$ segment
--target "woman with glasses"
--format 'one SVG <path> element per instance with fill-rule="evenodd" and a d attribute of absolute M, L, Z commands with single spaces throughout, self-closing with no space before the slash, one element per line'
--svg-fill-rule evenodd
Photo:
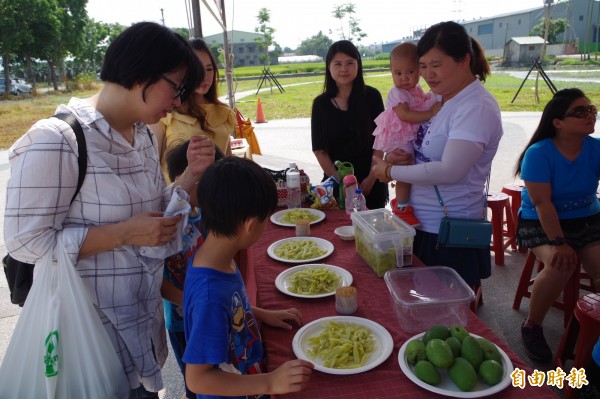
<path fill-rule="evenodd" d="M 196 88 L 192 90 L 186 100 L 176 109 L 151 127 L 158 139 L 162 169 L 168 183 L 170 181 L 166 163 L 166 154 L 195 135 L 205 135 L 226 155 L 231 155 L 230 141 L 236 125 L 236 119 L 233 110 L 218 99 L 218 87 L 219 77 L 217 63 L 214 56 L 207 45 L 202 39 L 196 38 L 189 41 L 203 68 L 204 78 Z"/>
<path fill-rule="evenodd" d="M 597 110 L 581 90 L 573 88 L 558 91 L 544 108 L 539 125 L 519 158 L 515 171 L 524 181 L 517 236 L 519 244 L 530 249 L 545 266 L 537 276 L 533 285 L 527 317 L 521 328 L 522 336 L 527 353 L 532 360 L 548 362 L 552 360 L 552 352 L 543 335 L 542 323 L 549 308 L 562 291 L 579 262 L 590 275 L 596 287 L 600 287 L 600 203 L 597 197 L 598 182 L 600 178 L 600 140 L 589 136 L 594 132 Z"/>
<path fill-rule="evenodd" d="M 187 41 L 169 29 L 155 23 L 143 22 L 130 26 L 111 42 L 106 52 L 101 74 L 104 85 L 96 95 L 83 99 L 74 98 L 66 105 L 59 105 L 56 112 L 72 114 L 82 127 L 87 147 L 87 164 L 85 178 L 78 194 L 74 197 L 79 176 L 77 140 L 73 131 L 65 122 L 52 118 L 37 121 L 9 150 L 11 173 L 7 186 L 4 235 L 7 248 L 13 257 L 23 262 L 34 263 L 51 250 L 60 234 L 98 312 L 128 378 L 131 390 L 129 398 L 157 398 L 163 383 L 160 372 L 168 354 L 160 287 L 162 282 L 164 258 L 179 251 L 175 237 L 181 235 L 181 216 L 164 215 L 164 211 L 172 198 L 185 200 L 195 188 L 204 171 L 213 162 L 215 150 L 209 139 L 195 138 L 187 150 L 188 167 L 172 185 L 167 187 L 159 164 L 156 139 L 147 125 L 158 121 L 182 102 L 202 81 L 203 70 Z"/>

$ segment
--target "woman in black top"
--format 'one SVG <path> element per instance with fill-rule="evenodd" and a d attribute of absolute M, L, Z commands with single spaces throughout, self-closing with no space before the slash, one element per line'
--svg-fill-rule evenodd
<path fill-rule="evenodd" d="M 389 199 L 388 185 L 379 181 L 371 171 L 372 155 L 383 157 L 381 151 L 373 150 L 374 137 L 372 134 L 376 126 L 373 120 L 385 109 L 380 91 L 364 84 L 362 64 L 358 50 L 350 41 L 340 40 L 331 46 L 326 57 L 326 70 L 324 90 L 313 102 L 311 122 L 312 149 L 325 174 L 324 179 L 331 176 L 339 181 L 340 177 L 334 164 L 335 161 L 351 162 L 360 187 L 365 195 L 368 209 L 383 208 Z"/>

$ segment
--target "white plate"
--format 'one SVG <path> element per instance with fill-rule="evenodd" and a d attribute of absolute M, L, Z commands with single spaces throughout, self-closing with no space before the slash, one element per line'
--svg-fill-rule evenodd
<path fill-rule="evenodd" d="M 302 327 L 295 335 L 292 342 L 294 354 L 300 359 L 304 359 L 311 362 L 315 365 L 315 369 L 325 373 L 341 375 L 355 374 L 364 372 L 372 369 L 384 362 L 391 355 L 394 345 L 391 334 L 384 327 L 377 323 L 368 319 L 350 316 L 333 316 L 319 319 L 312 322 Z M 366 360 L 364 365 L 360 367 L 352 369 L 336 369 L 323 366 L 322 361 L 311 357 L 308 354 L 310 347 L 307 339 L 319 335 L 324 329 L 324 323 L 330 320 L 338 322 L 353 323 L 365 326 L 371 330 L 375 337 L 376 346 L 374 350 Z"/>
<path fill-rule="evenodd" d="M 333 251 L 334 247 L 332 243 L 326 240 L 320 238 L 314 237 L 291 237 L 277 241 L 272 244 L 267 248 L 267 252 L 270 257 L 276 260 L 289 263 L 308 263 L 323 259 L 330 255 Z M 311 241 L 316 243 L 318 247 L 327 251 L 326 253 L 320 256 L 312 258 L 307 259 L 297 260 L 282 258 L 276 255 L 274 251 L 278 246 L 286 242 L 291 241 L 303 241 L 301 240 Z"/>
<path fill-rule="evenodd" d="M 288 279 L 295 273 L 310 267 L 314 268 L 325 267 L 339 276 L 341 280 L 339 286 L 349 286 L 353 283 L 353 278 L 350 272 L 340 267 L 326 264 L 307 264 L 303 265 L 295 266 L 280 273 L 277 277 L 275 281 L 276 288 L 283 293 L 291 296 L 305 298 L 320 298 L 333 295 L 335 294 L 335 289 L 331 292 L 314 295 L 299 294 L 289 291 L 289 286 Z"/>
<path fill-rule="evenodd" d="M 280 226 L 289 227 L 295 227 L 295 223 L 284 223 L 280 220 L 285 216 L 287 212 L 291 211 L 293 209 L 286 209 L 275 213 L 271 215 L 270 220 L 275 224 Z M 310 222 L 311 225 L 317 223 L 321 221 L 325 218 L 325 213 L 319 210 L 310 208 L 301 208 L 307 211 L 314 215 L 318 216 L 318 219 Z"/>
<path fill-rule="evenodd" d="M 420 339 L 425 333 L 420 333 L 405 342 L 399 350 L 398 361 L 401 369 L 410 380 L 421 387 L 429 391 L 442 395 L 460 398 L 477 398 L 491 395 L 501 391 L 511 384 L 511 374 L 513 370 L 513 365 L 506 353 L 501 348 L 496 345 L 502 357 L 504 373 L 502 380 L 494 386 L 490 386 L 479 380 L 473 390 L 468 392 L 462 391 L 453 383 L 445 369 L 438 369 L 442 380 L 440 384 L 436 386 L 431 385 L 419 379 L 414 373 L 414 367 L 407 362 L 405 355 L 406 346 L 411 341 L 415 339 Z M 471 333 L 474 338 L 482 338 L 475 334 Z"/>

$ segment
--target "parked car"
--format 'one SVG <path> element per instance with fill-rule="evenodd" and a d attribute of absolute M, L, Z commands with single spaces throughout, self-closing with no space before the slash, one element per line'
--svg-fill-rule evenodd
<path fill-rule="evenodd" d="M 9 78 L 9 93 L 14 95 L 27 94 L 31 94 L 32 90 L 32 86 L 27 83 L 24 79 L 18 78 Z M 0 77 L 0 95 L 4 95 L 7 87 L 4 77 Z"/>
<path fill-rule="evenodd" d="M 15 86 L 15 91 L 17 95 L 24 93 L 31 94 L 32 90 L 32 86 L 25 81 L 24 79 L 20 78 L 12 78 L 11 80 L 13 85 Z"/>

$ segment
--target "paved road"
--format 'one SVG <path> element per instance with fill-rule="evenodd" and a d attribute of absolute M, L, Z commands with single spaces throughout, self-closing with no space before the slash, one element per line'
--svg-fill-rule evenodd
<path fill-rule="evenodd" d="M 311 151 L 310 136 L 310 118 L 283 120 L 268 120 L 270 110 L 264 109 L 268 123 L 253 124 L 263 155 L 254 157 L 255 161 L 263 166 L 275 169 L 284 169 L 290 161 L 295 162 L 306 171 L 312 181 L 319 181 L 322 173 L 314 156 Z M 502 114 L 504 133 L 497 155 L 493 163 L 491 181 L 491 190 L 499 191 L 504 183 L 514 180 L 512 172 L 516 160 L 537 125 L 541 112 L 508 112 Z M 21 309 L 10 303 L 7 285 L 4 277 L 0 277 L 0 363 L 4 355 Z M 173 357 L 170 356 L 164 370 L 165 389 L 161 392 L 161 397 L 167 399 L 180 399 L 183 391 L 181 377 Z M 6 183 L 9 175 L 7 151 L 0 151 L 0 224 L 3 220 Z M 0 225 L 0 255 L 5 253 L 3 229 Z M 493 301 L 487 301 L 488 307 L 494 306 Z"/>

